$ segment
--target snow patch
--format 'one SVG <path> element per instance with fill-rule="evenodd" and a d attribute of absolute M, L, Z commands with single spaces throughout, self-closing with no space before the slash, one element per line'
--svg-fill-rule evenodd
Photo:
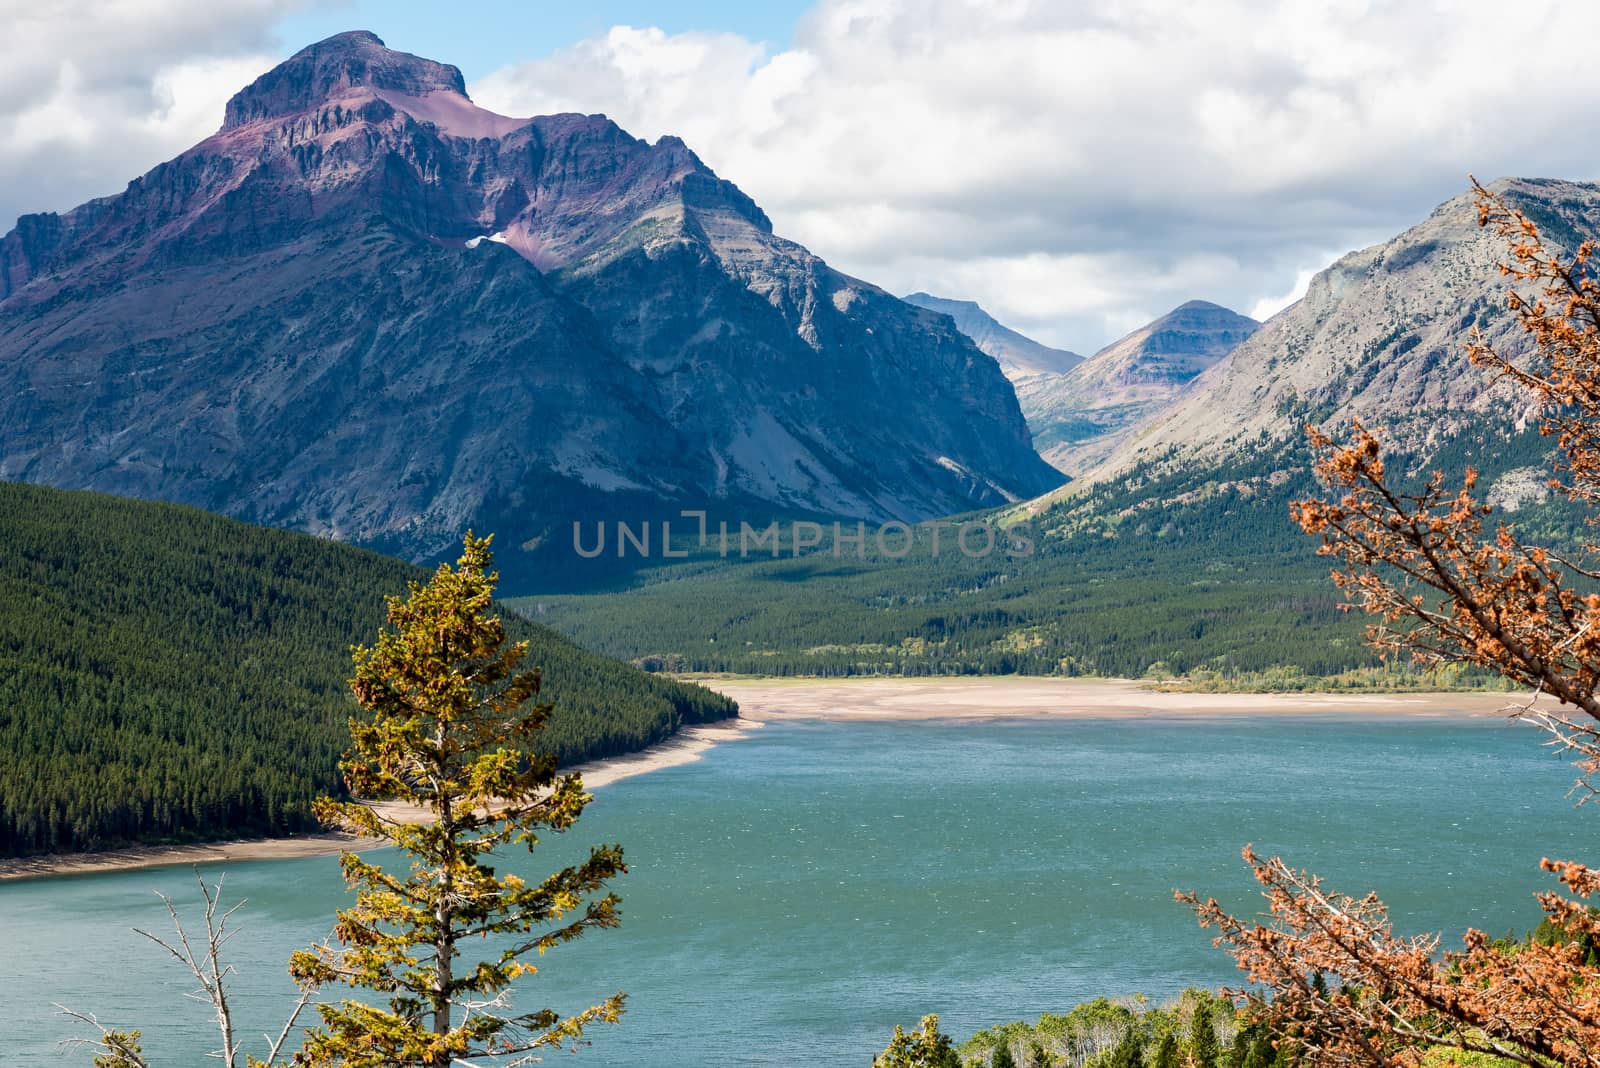
<path fill-rule="evenodd" d="M 485 241 L 502 244 L 509 244 L 509 239 L 504 231 L 488 235 L 484 235 L 468 239 L 465 243 L 465 247 L 471 249 L 477 248 Z"/>

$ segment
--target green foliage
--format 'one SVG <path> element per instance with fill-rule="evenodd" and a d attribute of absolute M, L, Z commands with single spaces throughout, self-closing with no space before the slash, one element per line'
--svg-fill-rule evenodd
<path fill-rule="evenodd" d="M 1195 1068 L 1219 1068 L 1221 1053 L 1215 1029 L 1212 1009 L 1209 1001 L 1203 1001 L 1197 1007 L 1190 1025 L 1190 1038 L 1188 1051 Z"/>
<path fill-rule="evenodd" d="M 1144 1068 L 1144 1055 L 1145 1035 L 1143 1027 L 1138 1025 L 1129 1027 L 1110 1055 L 1103 1060 L 1104 1068 Z"/>
<path fill-rule="evenodd" d="M 105 1051 L 97 1054 L 92 1061 L 94 1068 L 146 1068 L 142 1055 L 143 1051 L 140 1041 L 142 1034 L 140 1030 L 124 1031 L 107 1030 L 96 1044 Z"/>
<path fill-rule="evenodd" d="M 779 556 L 728 557 L 685 543 L 693 558 L 672 564 L 656 559 L 624 582 L 609 574 L 604 590 L 511 598 L 509 604 L 598 651 L 666 671 L 804 675 L 1040 674 L 1191 678 L 1208 688 L 1318 688 L 1330 676 L 1339 687 L 1417 685 L 1425 681 L 1403 664 L 1383 668 L 1361 639 L 1363 620 L 1340 610 L 1341 595 L 1327 581 L 1329 565 L 1288 517 L 1289 502 L 1316 494 L 1306 451 L 1296 446 L 1274 445 L 1227 460 L 1199 484 L 1193 473 L 1141 466 L 1115 482 L 1087 489 L 1010 528 L 1031 541 L 1031 552 L 969 558 L 952 546 L 955 526 L 945 525 L 938 555 L 932 551 L 930 527 L 903 558 L 881 552 L 869 527 L 862 556 L 835 538 L 830 524 L 822 546 L 796 557 L 791 531 Z M 1488 431 L 1452 440 L 1434 459 L 1451 471 L 1473 462 L 1490 478 L 1498 471 L 1538 462 L 1549 445 L 1532 432 L 1506 440 Z M 1582 524 L 1558 505 L 1518 512 L 1518 525 L 1569 543 L 1583 540 Z M 966 519 L 1011 523 L 1017 517 L 1003 511 Z M 1476 677 L 1441 681 L 1473 685 Z"/>
<path fill-rule="evenodd" d="M 397 560 L 317 538 L 240 523 L 190 508 L 0 482 L 0 855 L 106 848 L 134 842 L 183 841 L 313 831 L 312 800 L 339 789 L 338 754 L 348 740 L 347 649 L 382 620 L 384 594 L 428 573 Z M 544 627 L 512 619 L 507 633 L 530 644 L 529 659 L 545 668 L 551 680 L 543 695 L 558 705 L 543 742 L 566 763 L 632 751 L 666 738 L 682 724 L 724 718 L 736 709 L 722 697 L 591 655 Z"/>
<path fill-rule="evenodd" d="M 1103 998 L 1077 1005 L 1065 1014 L 1044 1013 L 1034 1026 L 1019 1021 L 998 1025 L 976 1033 L 958 1049 L 963 1063 L 969 1065 L 996 1064 L 1002 1050 L 1028 1049 L 1032 1065 L 1067 1065 L 1076 1068 L 1182 1068 L 1207 1062 L 1214 1068 L 1271 1068 L 1275 1052 L 1269 1041 L 1240 1017 L 1232 1001 L 1208 991 L 1190 988 L 1170 1003 L 1153 1007 L 1140 998 L 1114 1000 Z M 1223 1031 L 1249 1035 L 1224 1057 L 1215 1033 L 1217 1020 L 1223 1021 Z M 1259 1066 L 1249 1058 L 1266 1056 L 1265 1064 Z"/>
<path fill-rule="evenodd" d="M 990 1068 L 1018 1068 L 1009 1044 L 998 1045 L 990 1061 Z"/>
<path fill-rule="evenodd" d="M 1162 1036 L 1156 1047 L 1154 1054 L 1150 1062 L 1151 1068 L 1180 1068 L 1180 1053 L 1177 1038 L 1173 1031 L 1168 1030 Z"/>
<path fill-rule="evenodd" d="M 457 569 L 442 564 L 426 587 L 412 581 L 408 599 L 390 598 L 387 629 L 373 646 L 356 648 L 352 690 L 369 716 L 351 722 L 351 749 L 340 766 L 354 801 L 318 800 L 317 817 L 398 846 L 410 857 L 409 875 L 394 875 L 348 851 L 339 860 L 357 901 L 338 913 L 333 943 L 294 954 L 289 971 L 301 984 L 317 987 L 338 981 L 387 996 L 387 1008 L 356 1001 L 318 1005 L 323 1027 L 311 1031 L 295 1063 L 342 1068 L 444 1068 L 469 1058 L 524 1055 L 577 1043 L 588 1023 L 619 1019 L 623 994 L 565 1018 L 554 1009 L 513 1014 L 504 995 L 515 979 L 538 970 L 525 959 L 619 921 L 616 894 L 601 893 L 624 868 L 620 846 L 594 847 L 586 860 L 530 885 L 516 875 L 498 875 L 491 861 L 515 845 L 532 852 L 542 831 L 570 830 L 590 799 L 576 774 L 558 776 L 556 758 L 539 750 L 553 706 L 534 701 L 540 690 L 540 672 L 521 669 L 529 644 L 511 641 L 490 600 L 498 576 L 490 570 L 489 542 L 468 533 Z M 481 938 L 503 940 L 494 955 L 464 968 L 461 943 Z M 412 822 L 381 807 L 386 801 L 424 810 L 426 819 Z"/>
<path fill-rule="evenodd" d="M 897 1025 L 889 1046 L 873 1060 L 873 1068 L 961 1068 L 961 1059 L 957 1053 L 950 1038 L 938 1029 L 939 1016 L 930 1014 L 922 1018 L 919 1028 L 908 1035 Z"/>

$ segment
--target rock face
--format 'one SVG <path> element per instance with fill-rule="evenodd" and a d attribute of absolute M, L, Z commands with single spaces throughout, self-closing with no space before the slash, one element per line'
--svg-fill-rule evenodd
<path fill-rule="evenodd" d="M 975 302 L 942 298 L 918 291 L 901 298 L 905 302 L 950 316 L 960 331 L 975 342 L 979 349 L 996 360 L 1003 371 L 1014 383 L 1031 375 L 1064 373 L 1083 362 L 1083 357 L 1074 352 L 1049 347 L 1003 325 Z"/>
<path fill-rule="evenodd" d="M 1106 347 L 1064 374 L 1037 375 L 1016 382 L 1019 399 L 1040 451 L 1061 470 L 1074 476 L 1088 471 L 1113 453 L 1140 422 L 1174 403 L 1202 373 L 1222 360 L 1260 327 L 1259 322 L 1213 303 L 1196 300 L 1185 304 Z"/>
<path fill-rule="evenodd" d="M 467 524 L 533 535 L 584 509 L 736 503 L 746 508 L 916 519 L 1038 494 L 1060 479 L 1034 452 L 1012 389 L 995 364 L 942 317 L 914 309 L 777 236 L 757 205 L 670 136 L 650 146 L 598 115 L 510 119 L 475 107 L 456 68 L 389 50 L 371 33 L 345 33 L 304 50 L 232 98 L 220 132 L 113 195 L 62 214 L 25 216 L 0 242 L 0 477 L 177 501 L 423 557 L 449 550 Z"/>
<path fill-rule="evenodd" d="M 1497 269 L 1507 255 L 1503 239 L 1477 226 L 1473 198 L 1462 195 L 1440 206 L 1427 219 L 1388 242 L 1347 255 L 1313 278 L 1305 298 L 1271 319 L 1221 363 L 1202 374 L 1189 392 L 1130 435 L 1094 477 L 1109 477 L 1141 461 L 1194 470 L 1199 479 L 1217 465 L 1245 454 L 1266 454 L 1303 434 L 1307 422 L 1338 428 L 1358 416 L 1398 447 L 1425 457 L 1465 431 L 1506 435 L 1538 421 L 1524 394 L 1471 364 L 1464 349 L 1473 326 L 1500 352 L 1513 357 L 1526 350 L 1526 339 L 1505 301 L 1509 282 Z M 1600 232 L 1600 184 L 1509 178 L 1491 186 L 1538 224 L 1548 246 L 1569 251 Z"/>

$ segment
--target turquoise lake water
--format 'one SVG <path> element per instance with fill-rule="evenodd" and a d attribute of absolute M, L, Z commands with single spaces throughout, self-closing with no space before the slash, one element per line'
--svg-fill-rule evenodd
<path fill-rule="evenodd" d="M 1102 994 L 1167 996 L 1186 986 L 1235 982 L 1233 968 L 1171 897 L 1172 887 L 1198 888 L 1245 912 L 1258 904 L 1237 853 L 1245 841 L 1317 871 L 1348 892 L 1380 889 L 1404 929 L 1528 929 L 1540 916 L 1530 894 L 1551 884 L 1536 869 L 1542 855 L 1593 860 L 1597 815 L 1564 799 L 1573 770 L 1541 748 L 1537 731 L 1489 720 L 1239 717 L 1222 719 L 773 724 L 696 762 L 607 786 L 566 841 L 506 866 L 529 875 L 547 871 L 587 842 L 621 841 L 633 871 L 621 880 L 624 926 L 549 953 L 518 1005 L 572 1010 L 620 988 L 631 997 L 622 1025 L 599 1029 L 574 1064 L 642 1067 L 690 1065 L 867 1065 L 895 1025 L 935 1010 L 958 1039 L 990 1024 L 1060 1010 Z M 191 904 L 198 896 L 187 868 L 0 884 L 0 1065 L 89 1065 L 90 1054 L 58 1045 L 80 1031 L 52 1010 L 61 1001 L 119 1027 L 141 1027 L 156 1066 L 200 1066 L 215 1040 L 203 1006 L 182 997 L 192 985 L 128 927 L 166 928 L 156 889 Z M 282 970 L 289 951 L 321 937 L 344 894 L 333 858 L 227 865 L 227 898 L 247 898 L 233 951 L 236 1015 L 246 1036 L 277 1027 L 292 990 Z"/>

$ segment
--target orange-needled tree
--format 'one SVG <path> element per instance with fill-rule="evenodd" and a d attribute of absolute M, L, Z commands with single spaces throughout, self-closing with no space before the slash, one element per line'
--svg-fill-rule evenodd
<path fill-rule="evenodd" d="M 1587 901 L 1600 890 L 1600 873 L 1575 862 L 1543 861 L 1565 889 L 1539 895 L 1553 936 L 1511 946 L 1470 930 L 1461 949 L 1442 954 L 1439 937 L 1397 934 L 1379 897 L 1352 898 L 1325 887 L 1316 876 L 1244 850 L 1269 906 L 1265 922 L 1234 917 L 1214 901 L 1180 893 L 1256 987 L 1241 993 L 1306 1065 L 1400 1066 L 1468 1063 L 1467 1054 L 1487 1055 L 1532 1068 L 1600 1068 L 1600 970 L 1593 961 L 1600 920 Z M 1318 473 L 1333 499 L 1299 501 L 1293 517 L 1338 564 L 1333 576 L 1355 606 L 1376 617 L 1367 637 L 1379 649 L 1433 663 L 1466 663 L 1501 674 L 1532 691 L 1515 713 L 1549 732 L 1556 745 L 1575 756 L 1585 789 L 1600 768 L 1600 574 L 1589 562 L 1595 548 L 1528 544 L 1511 523 L 1494 520 L 1471 469 L 1453 486 L 1439 473 L 1407 490 L 1386 465 L 1378 435 L 1356 423 L 1346 444 L 1312 430 Z M 1592 274 L 1593 241 L 1564 255 L 1547 247 L 1536 224 L 1507 200 L 1474 181 L 1481 223 L 1506 239 L 1510 256 L 1500 269 L 1513 282 L 1507 299 L 1530 342 L 1522 353 L 1497 352 L 1475 333 L 1468 349 L 1474 364 L 1527 390 L 1542 410 L 1542 431 L 1557 442 L 1550 485 L 1597 519 L 1600 506 L 1600 288 Z"/>

